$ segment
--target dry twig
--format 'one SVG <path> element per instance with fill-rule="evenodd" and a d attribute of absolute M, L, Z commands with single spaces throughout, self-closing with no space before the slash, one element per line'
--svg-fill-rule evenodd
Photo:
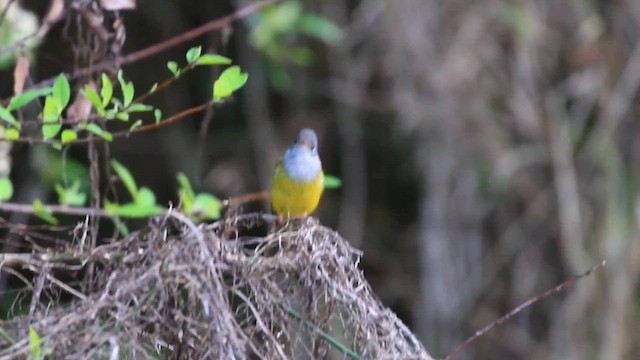
<path fill-rule="evenodd" d="M 43 339 L 42 346 L 52 350 L 54 358 L 107 358 L 116 350 L 140 358 L 153 358 L 163 354 L 183 359 L 256 357 L 268 359 L 305 358 L 330 352 L 345 358 L 366 359 L 432 359 L 404 324 L 376 298 L 358 267 L 361 254 L 335 232 L 318 224 L 314 219 L 291 223 L 283 229 L 249 240 L 241 236 L 225 237 L 228 233 L 241 234 L 245 227 L 271 224 L 273 217 L 254 214 L 225 220 L 215 224 L 196 226 L 180 213 L 170 212 L 145 229 L 116 242 L 101 246 L 83 257 L 85 262 L 94 264 L 98 270 L 94 279 L 85 279 L 95 284 L 93 293 L 81 294 L 76 287 L 64 286 L 61 290 L 59 280 L 51 284 L 50 266 L 41 261 L 31 261 L 29 268 L 47 275 L 34 277 L 35 286 L 45 286 L 74 294 L 69 304 L 56 303 L 45 307 L 37 307 L 32 316 L 0 322 L 0 327 L 6 331 L 0 338 L 0 359 L 26 358 L 29 354 L 28 329 L 32 325 Z M 237 231 L 227 231 L 233 225 Z"/>

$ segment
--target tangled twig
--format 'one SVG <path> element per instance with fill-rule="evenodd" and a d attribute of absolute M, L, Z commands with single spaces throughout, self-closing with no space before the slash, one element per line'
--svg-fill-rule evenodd
<path fill-rule="evenodd" d="M 41 294 L 35 301 L 49 306 L 37 306 L 30 317 L 20 317 L 0 323 L 4 335 L 0 339 L 0 359 L 29 357 L 28 331 L 31 325 L 40 335 L 43 347 L 51 350 L 54 358 L 108 358 L 115 350 L 141 358 L 153 358 L 165 355 L 178 358 L 245 358 L 254 357 L 267 359 L 314 358 L 327 354 L 354 359 L 431 358 L 405 325 L 375 297 L 358 266 L 361 254 L 335 232 L 318 224 L 316 220 L 293 221 L 283 228 L 259 237 L 247 237 L 242 235 L 248 227 L 273 224 L 273 217 L 253 214 L 208 225 L 196 225 L 179 212 L 170 211 L 144 229 L 119 241 L 99 246 L 89 254 L 80 255 L 84 264 L 93 263 L 96 269 L 91 293 L 80 293 L 81 286 L 62 285 L 43 261 L 31 262 L 29 268 L 36 273 L 42 271 L 46 276 L 34 276 L 34 294 Z M 57 291 L 74 295 L 69 303 L 47 303 L 44 294 L 52 294 Z"/>

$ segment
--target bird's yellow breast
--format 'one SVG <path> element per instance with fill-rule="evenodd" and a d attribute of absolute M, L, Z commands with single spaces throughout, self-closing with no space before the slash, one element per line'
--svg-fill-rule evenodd
<path fill-rule="evenodd" d="M 273 210 L 280 215 L 293 217 L 311 214 L 317 207 L 324 188 L 324 176 L 321 170 L 314 180 L 307 182 L 301 182 L 292 180 L 287 174 L 281 161 L 279 161 L 275 169 L 272 181 L 271 192 L 270 196 Z"/>

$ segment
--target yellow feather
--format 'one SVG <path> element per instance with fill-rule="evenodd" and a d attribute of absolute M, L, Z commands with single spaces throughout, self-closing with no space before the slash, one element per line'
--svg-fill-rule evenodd
<path fill-rule="evenodd" d="M 281 158 L 276 165 L 272 180 L 271 191 L 270 195 L 271 199 L 272 207 L 277 214 L 287 217 L 294 217 L 311 214 L 317 207 L 324 189 L 324 176 L 322 170 L 314 180 L 308 182 L 300 182 L 292 180 L 287 174 L 282 163 Z"/>

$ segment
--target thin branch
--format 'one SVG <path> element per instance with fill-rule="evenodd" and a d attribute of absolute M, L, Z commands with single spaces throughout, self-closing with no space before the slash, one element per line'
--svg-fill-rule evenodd
<path fill-rule="evenodd" d="M 242 204 L 252 202 L 263 201 L 267 201 L 270 197 L 268 192 L 264 191 L 260 191 L 262 192 L 257 192 L 245 194 L 238 196 L 234 197 L 230 197 L 229 199 L 223 201 L 223 205 L 226 207 L 231 207 L 229 206 L 235 207 Z"/>
<path fill-rule="evenodd" d="M 84 301 L 87 301 L 87 296 L 76 290 L 49 274 L 46 274 L 46 278 L 52 283 L 56 285 L 67 292 L 75 296 Z"/>
<path fill-rule="evenodd" d="M 125 130 L 113 133 L 112 134 L 113 138 L 120 138 L 129 137 L 131 134 L 143 132 L 160 128 L 164 126 L 178 121 L 200 112 L 206 109 L 214 103 L 208 101 L 207 103 L 187 109 L 162 120 L 159 122 L 145 125 L 132 130 Z M 53 145 L 60 144 L 60 141 L 56 140 L 47 140 L 39 138 L 35 138 L 27 137 L 15 139 L 8 139 L 4 137 L 0 137 L 0 142 L 4 141 L 9 142 L 35 144 L 46 144 Z M 81 144 L 93 142 L 105 141 L 104 139 L 98 136 L 88 136 L 84 138 L 78 139 L 68 143 L 69 144 Z"/>
<path fill-rule="evenodd" d="M 50 213 L 77 216 L 114 217 L 115 215 L 107 211 L 102 209 L 82 207 L 72 207 L 65 205 L 44 205 L 44 210 Z M 35 208 L 29 204 L 7 203 L 0 203 L 0 211 L 29 214 L 35 214 L 36 212 Z"/>
<path fill-rule="evenodd" d="M 161 42 L 127 55 L 120 59 L 119 64 L 121 66 L 132 64 L 149 57 L 153 56 L 201 36 L 209 32 L 215 31 L 227 27 L 232 23 L 248 16 L 258 11 L 266 6 L 279 2 L 281 0 L 261 0 L 240 9 L 234 13 L 211 21 L 201 26 L 178 35 L 165 41 Z M 70 74 L 65 74 L 70 80 L 100 72 L 110 69 L 113 65 L 113 61 L 104 61 L 89 67 L 77 70 Z M 51 78 L 35 85 L 29 88 L 38 88 L 52 85 L 56 78 Z M 9 99 L 2 100 L 3 106 L 8 103 Z"/>
<path fill-rule="evenodd" d="M 7 270 L 6 266 L 12 266 L 18 264 L 32 264 L 35 262 L 50 263 L 75 261 L 80 262 L 88 256 L 85 255 L 66 253 L 62 252 L 58 253 L 0 253 L 0 267 L 3 270 Z"/>
<path fill-rule="evenodd" d="M 236 21 L 254 13 L 266 6 L 277 2 L 280 0 L 261 0 L 240 9 L 234 13 L 218 19 L 209 22 L 201 26 L 157 44 L 130 54 L 122 58 L 121 63 L 122 65 L 134 63 L 141 60 L 158 54 L 178 45 L 188 42 L 209 32 L 221 29 Z"/>
<path fill-rule="evenodd" d="M 606 265 L 606 261 L 604 260 L 600 263 L 593 266 L 583 274 L 576 275 L 570 278 L 559 285 L 533 297 L 527 300 L 509 312 L 478 331 L 475 333 L 456 348 L 444 359 L 447 360 L 451 360 L 460 352 L 469 346 L 469 345 L 495 327 L 503 324 L 515 315 L 548 297 L 556 294 L 566 289 L 574 286 L 577 281 L 587 276 Z"/>

